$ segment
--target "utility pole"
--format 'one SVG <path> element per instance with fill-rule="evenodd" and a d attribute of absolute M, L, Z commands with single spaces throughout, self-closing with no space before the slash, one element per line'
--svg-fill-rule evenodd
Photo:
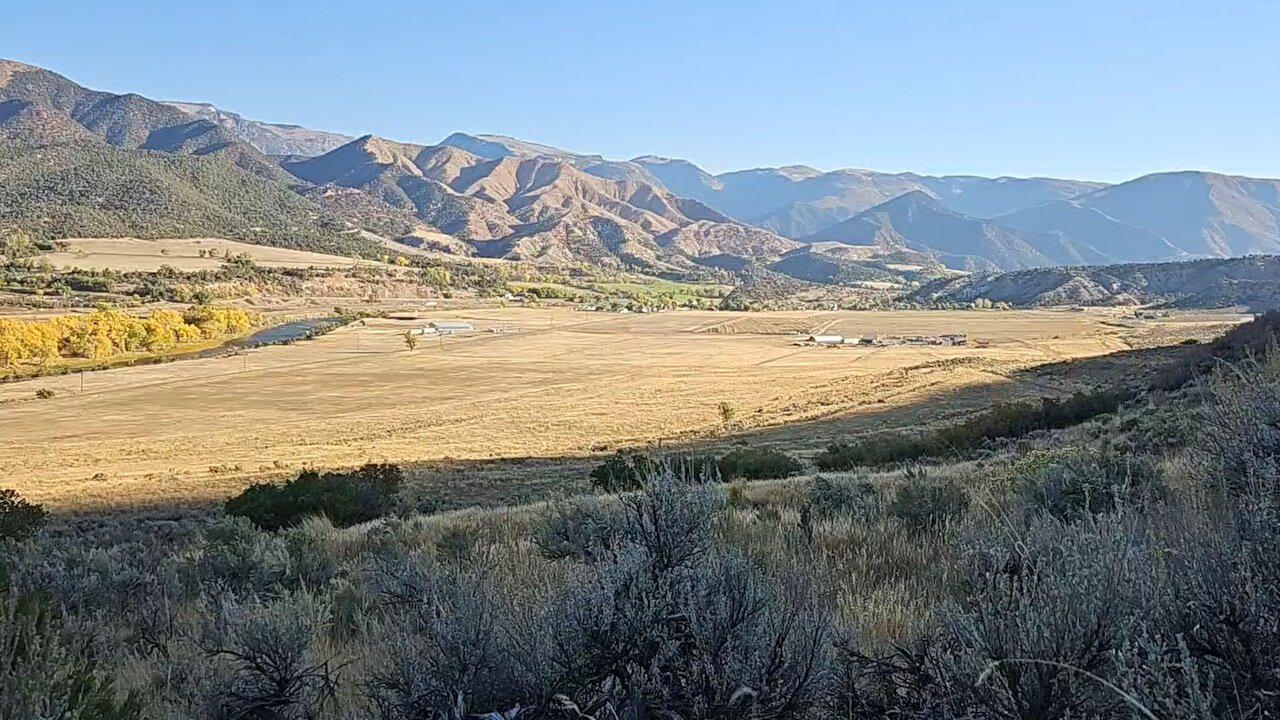
<path fill-rule="evenodd" d="M 80 378 L 79 377 L 80 383 L 80 394 L 83 395 L 84 393 L 84 370 L 82 369 L 79 374 Z"/>

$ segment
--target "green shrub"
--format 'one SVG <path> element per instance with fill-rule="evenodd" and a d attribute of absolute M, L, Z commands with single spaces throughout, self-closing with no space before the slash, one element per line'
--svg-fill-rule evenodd
<path fill-rule="evenodd" d="M 719 481 L 719 476 L 714 458 L 691 455 L 678 455 L 663 457 L 656 457 L 641 453 L 628 453 L 620 450 L 590 472 L 591 485 L 598 490 L 611 493 L 633 491 L 642 488 L 650 478 L 669 471 L 679 480 L 699 484 Z"/>
<path fill-rule="evenodd" d="M 962 488 L 953 481 L 920 483 L 912 482 L 902 485 L 898 490 L 888 508 L 889 514 L 902 520 L 914 529 L 925 529 L 938 526 L 953 518 L 963 515 L 968 506 L 968 497 Z"/>
<path fill-rule="evenodd" d="M 876 466 L 928 457 L 935 457 L 960 453 L 977 448 L 989 440 L 1022 436 L 1034 431 L 1068 427 L 1102 414 L 1113 412 L 1132 394 L 1126 392 L 1106 390 L 1092 393 L 1078 391 L 1066 399 L 1042 398 L 1038 404 L 1030 401 L 1001 404 L 959 423 L 939 429 L 929 435 L 902 434 L 883 434 L 857 444 L 835 443 L 814 459 L 820 470 L 846 470 L 862 466 Z"/>
<path fill-rule="evenodd" d="M 403 481 L 403 474 L 398 466 L 387 464 L 368 464 L 355 471 L 318 473 L 314 471 L 304 471 L 294 480 L 281 485 L 266 483 L 255 484 L 225 503 L 225 509 L 228 514 L 247 518 L 265 530 L 273 530 L 297 524 L 305 518 L 320 515 L 327 517 L 336 527 L 346 527 L 381 517 L 391 511 L 394 498 Z"/>
<path fill-rule="evenodd" d="M 56 394 L 54 390 L 47 388 L 41 388 L 35 391 L 35 397 L 38 399 L 52 399 Z"/>
<path fill-rule="evenodd" d="M 929 438 L 914 435 L 899 434 L 880 436 L 860 444 L 835 443 L 829 446 L 814 459 L 815 464 L 820 470 L 833 471 L 849 470 L 857 467 L 878 466 L 918 458 L 936 452 L 937 448 Z"/>
<path fill-rule="evenodd" d="M 43 506 L 25 501 L 12 489 L 2 489 L 0 493 L 0 540 L 11 539 L 19 541 L 25 540 L 33 536 L 43 524 L 47 514 Z"/>
<path fill-rule="evenodd" d="M 1159 488 L 1159 475 L 1153 462 L 1148 458 L 1120 452 L 1109 446 L 1098 448 L 1081 448 L 1035 458 L 1025 463 L 1020 477 L 1025 505 L 1033 512 L 1044 512 L 1060 520 L 1069 520 L 1088 515 L 1097 515 L 1114 511 L 1123 505 L 1149 496 Z"/>
<path fill-rule="evenodd" d="M 800 463 L 784 453 L 774 450 L 739 447 L 729 452 L 717 461 L 717 465 L 721 479 L 725 481 L 741 478 L 754 480 L 786 477 L 800 472 L 802 468 Z"/>
<path fill-rule="evenodd" d="M 867 518 L 874 516 L 879 511 L 879 500 L 875 486 L 867 478 L 831 478 L 819 475 L 814 480 L 810 488 L 809 506 L 816 515 L 828 517 L 842 515 Z"/>

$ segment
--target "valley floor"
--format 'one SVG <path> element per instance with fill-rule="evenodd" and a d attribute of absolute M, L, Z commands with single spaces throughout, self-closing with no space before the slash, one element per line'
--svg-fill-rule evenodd
<path fill-rule="evenodd" d="M 261 348 L 241 355 L 90 373 L 83 377 L 52 377 L 0 386 L 0 473 L 25 497 L 60 512 L 158 508 L 220 501 L 257 479 L 289 476 L 301 468 L 349 466 L 371 461 L 432 464 L 436 483 L 467 476 L 457 468 L 476 463 L 482 472 L 518 484 L 520 463 L 568 462 L 625 447 L 666 443 L 727 443 L 746 434 L 785 439 L 792 448 L 801 434 L 816 443 L 824 427 L 850 433 L 927 424 L 1004 399 L 1066 394 L 1086 379 L 1027 372 L 1047 364 L 1215 336 L 1239 318 L 1229 313 L 1183 313 L 1147 322 L 1124 318 L 1120 310 L 771 313 L 679 312 L 645 315 L 581 312 L 563 309 L 427 311 L 416 321 L 366 320 L 296 345 Z M 820 331 L 858 336 L 960 332 L 991 341 L 989 347 L 802 347 L 794 344 L 801 333 Z M 433 320 L 466 320 L 478 330 L 473 335 L 424 340 L 409 351 L 402 333 Z M 52 389 L 53 399 L 35 400 L 37 389 Z M 733 411 L 728 424 L 721 415 L 722 402 Z"/>

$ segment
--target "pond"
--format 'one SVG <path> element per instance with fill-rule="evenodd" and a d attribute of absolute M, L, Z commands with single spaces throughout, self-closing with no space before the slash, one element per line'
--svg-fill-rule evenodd
<path fill-rule="evenodd" d="M 349 321 L 340 317 L 325 317 L 293 321 L 261 329 L 251 335 L 231 340 L 217 347 L 177 356 L 184 359 L 214 357 L 237 351 L 272 345 L 289 343 L 322 335 L 344 325 Z"/>

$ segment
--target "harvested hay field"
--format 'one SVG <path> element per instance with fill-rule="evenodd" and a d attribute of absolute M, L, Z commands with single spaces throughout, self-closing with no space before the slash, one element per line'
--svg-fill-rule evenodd
<path fill-rule="evenodd" d="M 153 272 L 166 265 L 182 271 L 217 269 L 228 255 L 245 254 L 262 266 L 300 268 L 343 268 L 361 264 L 379 264 L 371 261 L 307 251 L 257 245 L 215 238 L 171 239 L 150 240 L 127 238 L 81 238 L 59 241 L 66 244 L 66 249 L 41 256 L 57 269 L 102 270 Z M 406 248 L 402 255 L 414 252 Z"/>
<path fill-rule="evenodd" d="M 404 463 L 532 458 L 581 458 L 623 447 L 665 442 L 729 442 L 742 435 L 788 434 L 792 444 L 831 422 L 844 433 L 920 424 L 1005 399 L 1071 391 L 1068 383 L 1048 380 L 1030 371 L 1040 366 L 1130 349 L 1130 336 L 1150 332 L 1149 326 L 1116 323 L 1117 311 L 785 313 L 747 314 L 704 312 L 622 315 L 554 309 L 425 311 L 419 321 L 369 320 L 296 345 L 261 348 L 242 355 L 105 371 L 78 377 L 53 377 L 0 385 L 0 473 L 25 497 L 59 511 L 96 511 L 205 503 L 224 499 L 252 481 L 295 473 L 303 467 L 352 466 L 371 460 Z M 795 335 L 705 332 L 725 322 L 752 327 L 829 327 L 858 333 L 963 332 L 994 339 L 990 347 L 922 347 L 830 348 L 796 347 Z M 1231 318 L 1184 313 L 1162 325 L 1171 343 L 1186 337 L 1209 338 L 1221 332 Z M 466 321 L 475 334 L 422 339 L 414 351 L 407 350 L 403 333 L 430 320 Z M 733 407 L 733 421 L 725 426 L 718 405 Z M 36 399 L 37 390 L 53 391 L 53 398 Z"/>

